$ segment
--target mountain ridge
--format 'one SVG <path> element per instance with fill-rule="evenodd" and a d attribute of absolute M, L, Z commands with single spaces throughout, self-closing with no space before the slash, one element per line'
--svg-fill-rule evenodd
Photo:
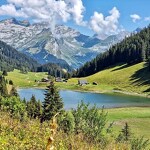
<path fill-rule="evenodd" d="M 13 18 L 14 19 L 9 19 L 1 21 L 0 24 L 0 39 L 13 47 L 19 51 L 20 51 L 28 55 L 36 60 L 40 63 L 42 64 L 50 62 L 63 63 L 69 64 L 70 66 L 74 68 L 78 68 L 84 64 L 85 62 L 89 61 L 94 58 L 97 54 L 105 51 L 112 45 L 118 42 L 124 38 L 126 36 L 124 36 L 120 39 L 119 40 L 120 36 L 114 35 L 115 37 L 104 40 L 101 40 L 96 37 L 92 37 L 85 35 L 84 35 L 77 31 L 69 27 L 62 25 L 57 25 L 53 31 L 52 31 L 47 23 L 40 23 L 32 24 L 25 22 L 29 25 L 25 25 L 22 23 L 26 21 L 19 21 Z"/>

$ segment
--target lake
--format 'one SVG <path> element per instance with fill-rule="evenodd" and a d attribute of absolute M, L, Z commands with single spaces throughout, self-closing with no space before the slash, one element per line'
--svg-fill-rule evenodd
<path fill-rule="evenodd" d="M 80 92 L 68 90 L 60 90 L 60 95 L 63 100 L 64 104 L 64 108 L 67 109 L 76 108 L 79 102 L 80 103 L 82 99 L 84 102 L 85 103 L 90 103 L 91 107 L 92 106 L 96 104 L 97 107 L 102 108 L 103 106 L 106 108 L 126 107 L 143 106 L 150 106 L 150 98 L 149 98 L 134 96 L 119 94 L 93 93 Z M 18 92 L 19 96 L 20 94 L 21 99 L 26 98 L 24 99 L 29 100 L 33 94 L 36 98 L 38 101 L 38 99 L 42 101 L 44 100 L 44 96 L 45 90 L 41 89 L 28 88 L 26 89 L 19 89 Z"/>

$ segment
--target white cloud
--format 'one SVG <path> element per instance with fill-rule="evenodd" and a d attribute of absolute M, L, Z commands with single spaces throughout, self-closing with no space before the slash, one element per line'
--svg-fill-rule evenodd
<path fill-rule="evenodd" d="M 113 9 L 109 11 L 110 15 L 106 17 L 104 17 L 104 15 L 102 13 L 94 12 L 94 14 L 91 18 L 90 23 L 90 28 L 95 32 L 96 32 L 97 35 L 98 33 L 99 38 L 103 38 L 103 39 L 112 34 L 114 34 L 118 32 L 118 20 L 120 16 L 120 14 L 119 10 L 115 7 Z"/>
<path fill-rule="evenodd" d="M 27 15 L 25 13 L 20 10 L 17 11 L 14 5 L 13 4 L 9 4 L 7 5 L 2 5 L 0 8 L 0 15 L 6 15 L 11 16 L 13 13 L 13 16 L 18 17 L 25 17 L 26 19 Z"/>
<path fill-rule="evenodd" d="M 146 21 L 150 21 L 150 17 L 145 17 L 144 20 Z"/>
<path fill-rule="evenodd" d="M 141 19 L 141 17 L 140 16 L 136 14 L 133 14 L 129 16 L 131 17 L 133 22 L 135 23 L 136 21 Z"/>
<path fill-rule="evenodd" d="M 0 15 L 6 15 L 16 17 L 21 17 L 30 18 L 37 21 L 47 21 L 51 23 L 49 24 L 54 24 L 60 22 L 66 22 L 72 19 L 73 20 L 74 20 L 77 25 L 85 25 L 85 23 L 83 20 L 84 16 L 83 15 L 84 10 L 85 12 L 85 8 L 83 5 L 82 0 L 31 0 L 7 0 L 8 4 L 0 6 Z"/>

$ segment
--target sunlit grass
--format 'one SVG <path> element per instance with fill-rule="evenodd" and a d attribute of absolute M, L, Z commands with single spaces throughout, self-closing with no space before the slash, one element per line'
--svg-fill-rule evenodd
<path fill-rule="evenodd" d="M 21 87 L 34 87 L 45 86 L 45 84 L 39 84 L 36 82 L 35 81 L 35 80 L 39 81 L 38 80 L 40 81 L 43 77 L 47 77 L 46 73 L 44 71 L 43 73 L 29 72 L 26 74 L 20 73 L 20 72 L 19 70 L 15 70 L 12 72 L 8 72 L 8 76 L 5 77 L 9 80 L 12 80 L 16 86 Z"/>
<path fill-rule="evenodd" d="M 107 109 L 108 113 L 108 118 L 109 122 L 115 121 L 114 125 L 114 129 L 117 131 L 121 130 L 122 127 L 126 121 L 131 128 L 132 129 L 131 132 L 135 134 L 133 135 L 139 136 L 143 136 L 150 139 L 150 126 L 149 128 L 150 122 L 150 107 L 134 107 L 132 108 L 121 108 L 111 109 Z"/>
<path fill-rule="evenodd" d="M 150 78 L 150 70 L 149 72 L 147 68 L 145 68 L 145 63 L 141 63 L 134 65 L 130 66 L 122 65 L 109 68 L 105 70 L 99 72 L 95 74 L 81 79 L 86 79 L 89 83 L 88 85 L 82 86 L 77 85 L 78 83 L 78 79 L 80 78 L 73 78 L 68 80 L 68 83 L 57 83 L 56 85 L 60 88 L 78 90 L 90 91 L 101 92 L 110 92 L 113 90 L 125 91 L 129 93 L 130 94 L 135 93 L 140 94 L 147 94 L 145 93 L 143 92 L 147 90 L 150 88 L 149 80 Z M 98 85 L 94 85 L 91 83 L 96 82 L 98 83 Z M 150 92 L 150 91 L 146 91 L 148 95 Z"/>

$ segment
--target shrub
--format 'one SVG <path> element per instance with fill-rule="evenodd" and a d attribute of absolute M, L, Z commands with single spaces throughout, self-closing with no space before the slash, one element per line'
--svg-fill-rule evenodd
<path fill-rule="evenodd" d="M 75 119 L 72 113 L 72 111 L 67 111 L 69 112 L 64 112 L 64 113 L 59 119 L 59 123 L 60 129 L 64 131 L 65 133 L 70 134 L 68 133 L 73 133 L 75 128 Z"/>
<path fill-rule="evenodd" d="M 144 150 L 148 149 L 148 148 L 149 143 L 150 145 L 149 140 L 144 140 L 144 138 L 142 137 L 140 138 L 135 138 L 131 140 L 131 150 Z"/>
<path fill-rule="evenodd" d="M 83 134 L 87 136 L 89 140 L 96 141 L 101 141 L 102 137 L 104 136 L 104 132 L 106 132 L 106 119 L 107 113 L 104 112 L 104 110 L 103 108 L 100 113 L 100 109 L 95 106 L 94 106 L 90 108 L 89 105 L 90 104 L 84 104 L 82 101 L 81 104 L 78 105 L 77 110 L 73 110 L 73 112 L 75 120 L 75 132 L 78 133 L 82 132 Z"/>
<path fill-rule="evenodd" d="M 13 85 L 13 81 L 11 80 L 9 80 L 9 85 Z"/>
<path fill-rule="evenodd" d="M 19 97 L 12 96 L 14 97 L 6 98 L 2 98 L 1 101 L 1 106 L 2 110 L 10 112 L 11 116 L 11 117 L 20 119 L 20 120 L 24 119 L 24 118 L 26 114 L 26 108 L 25 104 L 21 101 Z"/>
<path fill-rule="evenodd" d="M 116 140 L 118 142 L 122 142 L 131 140 L 130 139 L 131 133 L 129 128 L 128 123 L 125 123 L 125 125 L 122 129 L 120 134 L 118 136 Z"/>

